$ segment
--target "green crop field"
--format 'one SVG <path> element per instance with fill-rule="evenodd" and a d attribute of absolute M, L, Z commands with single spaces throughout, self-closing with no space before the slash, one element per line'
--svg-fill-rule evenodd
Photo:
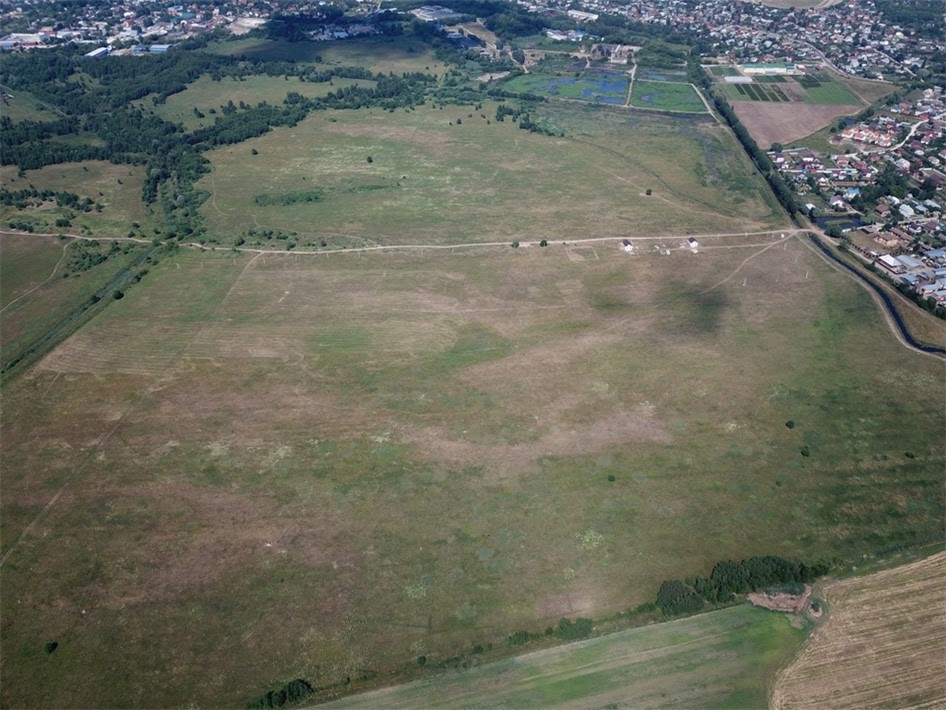
<path fill-rule="evenodd" d="M 0 518 L 5 553 L 55 496 L 0 569 L 5 656 L 0 696 L 4 706 L 241 705 L 297 676 L 322 686 L 406 668 L 505 640 L 516 629 L 539 631 L 563 617 L 604 617 L 653 599 L 661 579 L 706 573 L 719 560 L 771 553 L 808 560 L 850 556 L 941 537 L 942 363 L 904 350 L 887 331 L 870 296 L 796 240 L 777 241 L 777 234 L 702 240 L 697 255 L 672 240 L 637 238 L 638 254 L 625 255 L 616 240 L 563 246 L 309 255 L 265 255 L 179 250 L 22 377 L 5 385 Z M 742 705 L 754 703 L 760 689 L 706 678 L 684 688 Z M 736 667 L 768 648 L 767 631 L 731 649 Z M 554 699 L 572 691 L 550 680 L 544 690 Z"/>
<path fill-rule="evenodd" d="M 215 82 L 207 75 L 188 86 L 186 90 L 172 95 L 165 102 L 155 106 L 148 98 L 139 103 L 146 108 L 150 108 L 164 120 L 181 123 L 189 130 L 213 123 L 216 116 L 210 110 L 218 111 L 229 102 L 239 106 L 241 101 L 254 106 L 263 101 L 276 105 L 281 104 L 289 92 L 294 92 L 311 99 L 348 86 L 374 86 L 374 81 L 334 78 L 329 82 L 317 83 L 301 81 L 295 77 L 287 81 L 282 77 L 255 75 L 239 78 L 225 77 Z M 195 107 L 203 114 L 202 119 L 194 111 Z"/>
<path fill-rule="evenodd" d="M 249 229 L 297 232 L 291 239 L 296 247 L 414 243 L 441 244 L 535 239 L 562 240 L 593 236 L 738 231 L 784 224 L 764 184 L 754 173 L 729 132 L 714 123 L 652 117 L 562 103 L 542 107 L 536 117 L 566 134 L 564 138 L 533 134 L 520 129 L 511 119 L 495 121 L 495 104 L 487 103 L 478 111 L 470 107 L 423 108 L 413 111 L 362 110 L 315 114 L 294 128 L 281 128 L 259 138 L 208 153 L 214 171 L 197 184 L 213 196 L 202 208 L 211 235 L 226 244 Z M 669 163 L 662 157 L 670 153 L 679 158 Z"/>
<path fill-rule="evenodd" d="M 462 672 L 433 675 L 426 679 L 328 703 L 329 708 L 381 707 L 390 708 L 443 707 L 462 708 L 557 707 L 644 707 L 667 706 L 694 707 L 764 707 L 767 700 L 766 691 L 779 667 L 797 651 L 807 632 L 798 626 L 793 626 L 789 617 L 745 605 L 651 627 L 635 629 L 476 667 Z"/>
<path fill-rule="evenodd" d="M 706 113 L 706 108 L 695 89 L 690 84 L 664 82 L 644 81 L 634 81 L 630 103 L 635 107 L 694 113 Z"/>
<path fill-rule="evenodd" d="M 825 75 L 818 75 L 818 80 L 808 85 L 803 84 L 806 96 L 805 101 L 812 104 L 831 105 L 848 105 L 857 106 L 863 103 L 852 93 L 850 89 L 841 82 L 832 80 Z"/>

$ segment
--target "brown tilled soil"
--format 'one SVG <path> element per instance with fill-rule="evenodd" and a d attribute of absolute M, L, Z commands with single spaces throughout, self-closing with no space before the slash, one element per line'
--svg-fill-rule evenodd
<path fill-rule="evenodd" d="M 946 553 L 940 553 L 923 560 L 863 577 L 836 582 L 825 587 L 824 594 L 828 607 L 828 619 L 814 634 L 796 659 L 777 679 L 770 705 L 775 708 L 943 707 L 946 703 L 946 685 L 944 681 L 946 642 L 946 608 L 943 604 L 943 581 L 946 577 Z"/>
<path fill-rule="evenodd" d="M 745 101 L 733 101 L 732 106 L 740 120 L 762 149 L 767 150 L 772 143 L 778 142 L 784 144 L 799 140 L 825 127 L 835 118 L 855 113 L 862 107 L 846 105 L 815 105 L 797 102 L 785 103 Z"/>

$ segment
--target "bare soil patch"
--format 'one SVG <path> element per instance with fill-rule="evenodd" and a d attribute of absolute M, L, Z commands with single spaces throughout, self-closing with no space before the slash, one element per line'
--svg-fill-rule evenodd
<path fill-rule="evenodd" d="M 796 102 L 787 103 L 740 101 L 733 101 L 732 105 L 738 117 L 761 148 L 766 149 L 774 142 L 789 143 L 805 137 L 826 126 L 835 118 L 856 113 L 861 106 L 827 105 L 815 105 Z"/>
<path fill-rule="evenodd" d="M 805 608 L 812 591 L 810 585 L 805 585 L 805 589 L 802 595 L 794 595 L 786 593 L 782 593 L 768 594 L 763 592 L 747 594 L 748 601 L 755 606 L 757 606 L 771 610 L 796 614 L 801 613 Z"/>

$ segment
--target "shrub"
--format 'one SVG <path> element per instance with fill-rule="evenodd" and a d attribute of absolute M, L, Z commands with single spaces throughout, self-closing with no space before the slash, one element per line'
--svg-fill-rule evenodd
<path fill-rule="evenodd" d="M 47 654 L 52 654 L 57 649 L 59 644 L 55 641 L 51 641 L 46 643 L 44 647 Z"/>
<path fill-rule="evenodd" d="M 562 618 L 559 623 L 555 633 L 558 638 L 565 640 L 575 640 L 588 637 L 593 632 L 593 623 L 591 619 L 581 618 L 571 621 L 566 618 Z"/>
<path fill-rule="evenodd" d="M 247 708 L 260 709 L 280 708 L 290 704 L 298 703 L 314 693 L 315 689 L 305 679 L 294 679 L 275 691 L 269 691 L 255 701 L 247 705 Z"/>
<path fill-rule="evenodd" d="M 518 646 L 526 644 L 530 639 L 529 631 L 521 630 L 512 634 L 508 637 L 507 642 L 510 646 Z"/>
<path fill-rule="evenodd" d="M 795 425 L 795 424 L 793 420 L 790 420 L 786 421 L 785 426 L 789 429 L 793 429 Z"/>

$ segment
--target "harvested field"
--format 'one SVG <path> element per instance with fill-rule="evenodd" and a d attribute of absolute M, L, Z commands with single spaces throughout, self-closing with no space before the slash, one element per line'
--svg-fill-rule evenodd
<path fill-rule="evenodd" d="M 946 644 L 946 608 L 943 604 L 943 584 L 946 577 L 946 553 L 940 553 L 923 560 L 882 572 L 830 584 L 822 590 L 829 614 L 827 622 L 815 632 L 799 656 L 779 677 L 771 700 L 774 708 L 942 707 L 946 702 L 946 687 L 944 683 Z"/>
<path fill-rule="evenodd" d="M 732 101 L 732 106 L 741 121 L 760 147 L 766 149 L 773 143 L 777 142 L 785 144 L 798 140 L 824 127 L 837 117 L 857 113 L 862 107 L 857 105 L 819 105 L 797 102 Z"/>

